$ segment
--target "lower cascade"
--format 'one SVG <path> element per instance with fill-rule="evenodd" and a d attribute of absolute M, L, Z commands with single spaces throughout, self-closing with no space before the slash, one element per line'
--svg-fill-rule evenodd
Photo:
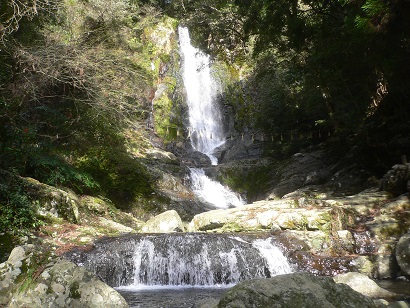
<path fill-rule="evenodd" d="M 245 204 L 245 202 L 240 195 L 225 187 L 220 183 L 211 179 L 205 175 L 205 171 L 202 169 L 194 168 L 190 168 L 190 176 L 192 189 L 195 194 L 202 200 L 209 203 L 218 208 L 224 208 L 235 207 L 240 206 Z"/>
<path fill-rule="evenodd" d="M 260 239 L 227 235 L 191 234 L 164 234 L 160 235 L 135 235 L 112 239 L 107 239 L 97 242 L 94 249 L 88 252 L 80 251 L 71 252 L 67 257 L 76 263 L 85 267 L 99 276 L 101 280 L 113 287 L 136 286 L 229 286 L 244 280 L 255 278 L 265 278 L 292 272 L 290 265 L 279 249 L 274 245 L 273 238 Z"/>

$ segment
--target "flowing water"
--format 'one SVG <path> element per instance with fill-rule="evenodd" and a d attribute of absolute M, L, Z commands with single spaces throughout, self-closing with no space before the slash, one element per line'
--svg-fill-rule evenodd
<path fill-rule="evenodd" d="M 200 301 L 210 297 L 219 298 L 225 289 L 243 280 L 258 277 L 269 277 L 277 274 L 290 272 L 290 267 L 282 253 L 268 240 L 251 242 L 227 237 L 214 237 L 193 235 L 167 236 L 160 238 L 145 237 L 135 244 L 132 261 L 127 262 L 133 266 L 124 271 L 133 273 L 132 283 L 124 277 L 124 272 L 111 276 L 116 277 L 116 281 L 111 281 L 111 285 L 120 285 L 119 290 L 131 307 L 193 307 Z M 193 149 L 207 155 L 213 165 L 218 165 L 218 160 L 213 151 L 225 143 L 225 134 L 222 122 L 222 116 L 217 100 L 220 87 L 211 76 L 211 65 L 209 56 L 192 46 L 188 29 L 180 26 L 178 30 L 182 63 L 182 75 L 186 92 L 186 97 L 189 113 L 189 135 Z M 202 169 L 190 168 L 190 174 L 193 192 L 204 202 L 209 203 L 217 208 L 227 208 L 245 204 L 239 195 L 208 177 Z"/>
<path fill-rule="evenodd" d="M 225 143 L 225 134 L 223 126 L 221 113 L 217 98 L 220 88 L 217 82 L 212 78 L 211 69 L 211 65 L 209 56 L 191 45 L 188 28 L 184 27 L 179 27 L 178 29 L 182 62 L 182 73 L 184 84 L 186 91 L 186 98 L 189 111 L 189 129 L 191 144 L 195 150 L 207 155 L 210 159 L 213 165 L 217 165 L 218 161 L 214 154 L 214 150 Z M 202 169 L 191 168 L 190 171 L 193 192 L 202 200 L 213 205 L 218 208 L 226 208 L 243 205 L 244 202 L 240 196 L 221 184 L 207 177 Z"/>
<path fill-rule="evenodd" d="M 67 258 L 93 272 L 103 281 L 109 285 L 115 287 L 124 296 L 131 307 L 191 307 L 200 300 L 210 297 L 220 297 L 224 290 L 244 280 L 255 278 L 263 278 L 292 272 L 291 266 L 281 252 L 275 245 L 275 238 L 268 236 L 264 240 L 250 234 L 241 235 L 181 233 L 182 234 L 164 234 L 154 235 L 138 234 L 99 240 L 92 251 L 73 251 L 66 255 Z"/>
<path fill-rule="evenodd" d="M 220 109 L 217 103 L 217 96 L 220 91 L 220 87 L 211 75 L 211 65 L 209 56 L 191 45 L 188 28 L 184 27 L 179 27 L 178 29 L 180 48 L 182 59 L 182 75 L 186 92 L 186 99 L 189 110 L 189 127 L 191 143 L 194 149 L 207 155 L 215 166 L 217 163 L 217 158 L 212 154 L 216 148 L 225 143 L 225 134 L 222 123 L 222 118 Z"/>
<path fill-rule="evenodd" d="M 198 197 L 202 201 L 209 203 L 218 208 L 227 208 L 240 206 L 246 203 L 244 201 L 240 196 L 240 195 L 225 187 L 220 183 L 211 179 L 205 175 L 204 170 L 196 168 L 190 168 L 190 174 L 192 190 Z"/>

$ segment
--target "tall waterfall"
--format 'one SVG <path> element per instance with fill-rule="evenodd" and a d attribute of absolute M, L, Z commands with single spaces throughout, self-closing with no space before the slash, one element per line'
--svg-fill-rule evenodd
<path fill-rule="evenodd" d="M 220 110 L 216 104 L 216 99 L 219 88 L 219 86 L 211 76 L 210 60 L 209 56 L 191 45 L 188 27 L 178 27 L 180 47 L 183 62 L 182 67 L 183 72 L 182 74 L 187 96 L 187 102 L 189 109 L 189 126 L 191 143 L 194 149 L 207 155 L 215 166 L 217 163 L 217 159 L 213 154 L 214 150 L 225 142 L 225 137 Z"/>
<path fill-rule="evenodd" d="M 211 76 L 210 57 L 204 53 L 191 45 L 188 28 L 184 27 L 178 27 L 180 46 L 182 58 L 182 72 L 184 84 L 186 90 L 187 102 L 189 110 L 189 130 L 192 147 L 196 150 L 207 155 L 210 159 L 213 165 L 218 165 L 218 160 L 214 155 L 214 150 L 225 143 L 225 134 L 223 129 L 221 112 L 216 99 L 220 87 Z M 192 188 L 194 192 L 200 199 L 213 205 L 219 208 L 225 208 L 242 205 L 244 202 L 239 195 L 215 181 L 207 177 L 202 169 L 191 168 L 191 176 Z"/>

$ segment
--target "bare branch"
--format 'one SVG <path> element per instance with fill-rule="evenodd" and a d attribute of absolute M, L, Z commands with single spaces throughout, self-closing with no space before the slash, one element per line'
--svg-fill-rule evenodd
<path fill-rule="evenodd" d="M 52 13 L 56 11 L 59 5 L 59 0 L 30 0 L 26 1 L 18 0 L 6 0 L 9 2 L 7 4 L 10 10 L 1 15 L 0 16 L 0 40 L 3 41 L 12 33 L 17 31 L 19 29 L 21 20 L 24 18 L 31 20 L 36 16 L 41 13 Z"/>

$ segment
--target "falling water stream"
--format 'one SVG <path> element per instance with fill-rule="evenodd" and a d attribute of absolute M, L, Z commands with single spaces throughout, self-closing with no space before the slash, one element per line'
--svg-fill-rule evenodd
<path fill-rule="evenodd" d="M 218 159 L 214 154 L 214 150 L 225 143 L 225 135 L 220 108 L 218 105 L 217 96 L 220 91 L 220 85 L 212 78 L 211 69 L 210 57 L 206 54 L 191 45 L 188 27 L 179 27 L 178 30 L 182 63 L 182 75 L 186 92 L 186 97 L 189 113 L 189 128 L 191 144 L 194 150 L 198 151 L 206 155 L 210 158 L 212 165 L 218 165 Z M 218 208 L 236 207 L 245 204 L 240 196 L 218 182 L 209 178 L 202 169 L 194 168 L 190 168 L 191 176 L 192 188 L 195 194 L 202 200 Z"/>
<path fill-rule="evenodd" d="M 108 238 L 97 241 L 91 251 L 78 250 L 66 255 L 69 259 L 93 272 L 103 281 L 109 285 L 115 287 L 124 297 L 131 307 L 166 307 L 170 308 L 183 307 L 192 307 L 201 299 L 212 297 L 219 298 L 224 290 L 242 281 L 254 278 L 263 278 L 291 272 L 291 268 L 287 260 L 276 246 L 274 238 L 268 234 L 264 235 L 256 234 L 235 234 L 173 233 L 171 234 L 133 234 L 116 238 Z"/>
<path fill-rule="evenodd" d="M 216 102 L 220 87 L 211 74 L 211 68 L 210 57 L 198 49 L 192 46 L 190 39 L 188 28 L 184 27 L 179 27 L 178 29 L 180 48 L 182 59 L 182 75 L 186 92 L 186 99 L 189 110 L 189 125 L 191 144 L 195 150 L 205 154 L 209 157 L 213 165 L 217 165 L 217 158 L 213 155 L 213 151 L 218 147 L 225 143 L 225 135 L 222 120 L 221 112 Z"/>

